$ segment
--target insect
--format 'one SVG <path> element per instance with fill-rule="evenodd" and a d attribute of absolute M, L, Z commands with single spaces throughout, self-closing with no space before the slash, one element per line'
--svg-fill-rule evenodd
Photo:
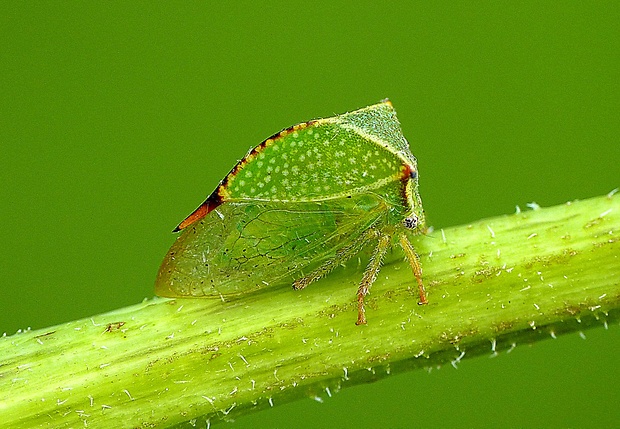
<path fill-rule="evenodd" d="M 173 230 L 182 232 L 165 257 L 156 280 L 155 294 L 166 297 L 220 297 L 233 296 L 288 283 L 298 290 L 323 277 L 372 244 L 374 248 L 357 290 L 358 325 L 366 324 L 364 300 L 377 276 L 386 253 L 392 244 L 399 244 L 411 266 L 419 288 L 420 304 L 427 303 L 418 256 L 408 237 L 425 231 L 425 218 L 419 193 L 417 163 L 403 135 L 392 103 L 385 101 L 348 113 L 328 118 L 313 120 L 285 129 L 262 142 L 241 159 L 205 201 Z"/>

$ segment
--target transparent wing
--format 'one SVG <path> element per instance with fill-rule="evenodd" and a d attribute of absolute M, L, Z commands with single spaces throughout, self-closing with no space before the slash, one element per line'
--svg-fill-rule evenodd
<path fill-rule="evenodd" d="M 159 270 L 155 290 L 157 295 L 170 297 L 189 296 L 214 296 L 239 294 L 275 285 L 289 284 L 334 257 L 339 250 L 355 241 L 365 230 L 381 221 L 387 210 L 386 202 L 373 193 L 319 202 L 298 202 L 294 203 L 270 202 L 227 202 L 210 213 L 203 219 L 184 230 L 167 254 Z"/>

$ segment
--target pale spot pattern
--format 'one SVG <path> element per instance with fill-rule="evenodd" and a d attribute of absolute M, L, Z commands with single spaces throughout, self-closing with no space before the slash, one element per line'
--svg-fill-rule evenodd
<path fill-rule="evenodd" d="M 246 159 L 244 164 L 228 177 L 227 199 L 246 199 L 288 201 L 307 201 L 344 196 L 360 189 L 369 190 L 401 177 L 404 161 L 392 150 L 383 143 L 366 138 L 354 129 L 341 126 L 337 123 L 320 121 L 294 132 L 288 132 L 269 141 Z"/>

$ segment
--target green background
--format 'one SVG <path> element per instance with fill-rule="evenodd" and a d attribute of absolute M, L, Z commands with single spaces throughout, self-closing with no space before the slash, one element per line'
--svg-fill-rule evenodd
<path fill-rule="evenodd" d="M 620 183 L 620 2 L 506 2 L 342 3 L 318 1 L 310 3 L 200 2 L 169 3 L 3 2 L 0 20 L 0 218 L 2 245 L 0 249 L 0 331 L 9 334 L 28 327 L 37 329 L 140 302 L 153 294 L 153 281 L 158 265 L 175 236 L 169 231 L 204 199 L 240 157 L 269 135 L 297 122 L 351 110 L 389 97 L 394 104 L 420 168 L 420 187 L 429 223 L 438 228 L 511 212 L 531 201 L 547 206 L 608 193 Z M 510 354 L 462 361 L 457 371 L 450 366 L 428 373 L 421 371 L 392 376 L 378 383 L 346 389 L 320 404 L 307 399 L 239 419 L 232 427 L 410 427 L 465 426 L 588 427 L 615 426 L 620 419 L 620 377 L 617 363 L 620 329 L 616 325 L 587 332 L 585 342 L 577 334 L 529 346 L 518 345 Z"/>

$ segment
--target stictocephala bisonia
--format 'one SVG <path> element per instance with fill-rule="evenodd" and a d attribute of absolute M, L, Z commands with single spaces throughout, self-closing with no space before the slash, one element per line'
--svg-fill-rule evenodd
<path fill-rule="evenodd" d="M 425 231 L 425 218 L 419 193 L 417 164 L 403 135 L 392 103 L 386 101 L 338 116 L 301 123 L 275 134 L 250 151 L 228 174 L 206 200 L 174 230 L 182 232 L 166 255 L 158 273 L 155 290 L 158 295 L 166 297 L 226 297 L 284 284 L 292 284 L 294 289 L 302 289 L 329 273 L 372 243 L 374 249 L 357 291 L 358 315 L 357 324 L 366 324 L 364 299 L 377 276 L 388 248 L 398 242 L 411 266 L 419 287 L 420 305 L 427 302 L 422 280 L 419 259 L 408 237 Z"/>

